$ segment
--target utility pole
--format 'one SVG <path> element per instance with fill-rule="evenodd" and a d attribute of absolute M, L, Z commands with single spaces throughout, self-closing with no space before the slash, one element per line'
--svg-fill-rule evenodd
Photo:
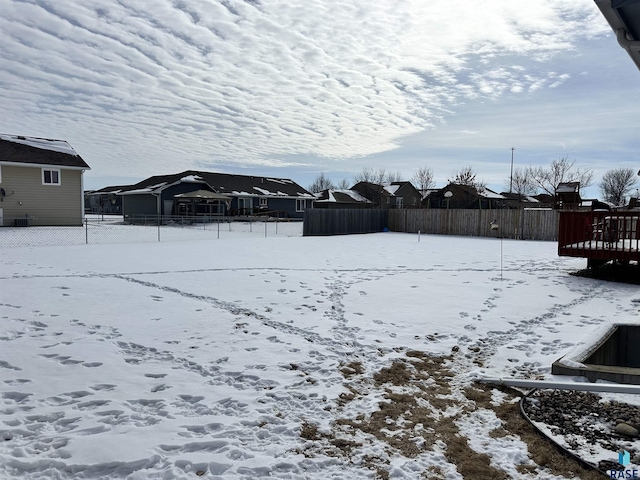
<path fill-rule="evenodd" d="M 515 148 L 513 146 L 511 149 L 511 162 L 510 181 L 510 188 L 509 193 L 512 193 L 513 175 L 513 170 L 514 152 Z"/>

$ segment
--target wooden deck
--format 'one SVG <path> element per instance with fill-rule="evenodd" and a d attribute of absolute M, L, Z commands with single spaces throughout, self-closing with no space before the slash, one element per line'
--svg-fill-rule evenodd
<path fill-rule="evenodd" d="M 560 211 L 558 241 L 558 252 L 559 256 L 565 256 L 586 258 L 589 266 L 596 266 L 612 260 L 627 262 L 640 260 L 640 211 L 607 211 Z"/>

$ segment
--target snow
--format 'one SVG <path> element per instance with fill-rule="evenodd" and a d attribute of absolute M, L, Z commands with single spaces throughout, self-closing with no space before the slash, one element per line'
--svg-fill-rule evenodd
<path fill-rule="evenodd" d="M 54 151 L 75 156 L 79 155 L 75 151 L 66 141 L 60 140 L 56 140 L 33 137 L 17 136 L 12 135 L 0 134 L 0 139 L 46 150 Z"/>
<path fill-rule="evenodd" d="M 564 248 L 583 250 L 599 250 L 614 251 L 637 252 L 640 248 L 640 239 L 623 239 L 612 242 L 598 240 L 590 240 L 562 246 Z"/>
<path fill-rule="evenodd" d="M 478 194 L 483 197 L 486 198 L 500 199 L 504 199 L 506 198 L 502 195 L 487 188 L 482 187 L 478 189 Z"/>
<path fill-rule="evenodd" d="M 373 203 L 354 190 L 344 189 L 336 189 L 334 190 L 328 190 L 328 199 L 324 200 L 315 200 L 315 202 L 320 203 L 329 203 L 338 202 L 335 198 L 334 193 L 339 193 L 344 194 L 350 196 L 353 200 L 364 203 Z M 322 193 L 320 192 L 315 194 L 316 198 L 320 197 Z"/>
<path fill-rule="evenodd" d="M 361 362 L 364 376 L 371 376 L 411 350 L 448 356 L 456 346 L 461 350 L 451 362 L 453 398 L 463 401 L 462 389 L 478 377 L 552 378 L 551 363 L 590 339 L 591 332 L 638 316 L 637 286 L 606 284 L 568 274 L 584 266 L 584 259 L 558 257 L 556 243 L 391 233 L 330 237 L 301 237 L 301 223 L 269 224 L 234 224 L 221 228 L 163 228 L 161 242 L 136 243 L 147 227 L 104 226 L 105 232 L 120 231 L 119 244 L 60 245 L 0 248 L 0 478 L 129 478 L 276 478 L 307 479 L 375 477 L 362 459 L 388 457 L 390 478 L 420 478 L 435 466 L 448 478 L 460 478 L 455 466 L 446 459 L 447 444 L 439 439 L 411 460 L 371 435 L 356 431 L 360 445 L 349 458 L 308 450 L 319 441 L 300 438 L 303 421 L 319 426 L 319 432 L 331 432 L 337 419 L 371 415 L 383 399 L 384 389 L 374 390 L 338 408 L 340 395 L 351 392 L 340 366 L 353 361 Z M 526 444 L 517 437 L 490 435 L 501 423 L 492 410 L 480 409 L 455 421 L 473 450 L 491 456 L 491 463 L 512 478 L 555 478 L 548 473 L 520 473 L 517 464 L 531 465 Z M 482 367 L 472 361 L 472 347 L 481 347 Z M 3 235 L 38 232 L 34 229 L 4 229 Z M 437 415 L 452 416 L 460 409 L 436 410 Z M 151 226 L 142 240 L 155 238 L 157 229 Z M 599 457 L 617 458 L 616 452 L 598 452 Z M 496 392 L 494 404 L 505 400 Z M 42 229 L 50 240 L 52 229 Z"/>
<path fill-rule="evenodd" d="M 253 187 L 254 189 L 263 195 L 272 195 L 274 194 L 269 191 L 258 187 Z"/>
<path fill-rule="evenodd" d="M 168 182 L 161 182 L 161 183 L 153 185 L 148 186 L 140 189 L 130 190 L 120 193 L 120 195 L 125 195 L 142 194 L 151 193 L 162 187 L 166 186 Z"/>
<path fill-rule="evenodd" d="M 198 175 L 188 175 L 183 177 L 179 180 L 182 182 L 186 182 L 201 183 L 203 182 L 203 178 Z"/>

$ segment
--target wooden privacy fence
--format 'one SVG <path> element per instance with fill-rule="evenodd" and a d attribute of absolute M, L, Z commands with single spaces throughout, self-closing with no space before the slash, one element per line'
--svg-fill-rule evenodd
<path fill-rule="evenodd" d="M 307 209 L 304 216 L 303 231 L 303 236 L 335 235 L 380 232 L 388 226 L 388 209 Z"/>
<path fill-rule="evenodd" d="M 497 237 L 530 240 L 545 240 L 554 241 L 558 239 L 558 230 L 559 214 L 557 210 L 517 209 L 469 210 L 455 209 L 407 209 L 403 210 L 389 210 L 389 230 L 398 232 L 435 234 Z"/>

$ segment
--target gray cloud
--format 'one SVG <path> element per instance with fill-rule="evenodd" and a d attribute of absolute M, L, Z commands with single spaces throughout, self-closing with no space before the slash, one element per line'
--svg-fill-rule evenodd
<path fill-rule="evenodd" d="M 306 165 L 301 157 L 343 159 L 359 158 L 396 149 L 404 137 L 431 128 L 465 102 L 479 98 L 496 99 L 506 94 L 524 94 L 560 86 L 570 75 L 545 63 L 556 54 L 573 48 L 581 40 L 607 31 L 591 2 L 584 0 L 517 2 L 503 0 L 450 2 L 441 0 L 388 2 L 309 0 L 302 1 L 210 0 L 95 0 L 91 3 L 69 0 L 0 1 L 0 63 L 0 128 L 2 132 L 64 138 L 75 146 L 95 170 L 114 176 L 123 172 L 143 176 L 200 165 L 275 166 Z"/>

